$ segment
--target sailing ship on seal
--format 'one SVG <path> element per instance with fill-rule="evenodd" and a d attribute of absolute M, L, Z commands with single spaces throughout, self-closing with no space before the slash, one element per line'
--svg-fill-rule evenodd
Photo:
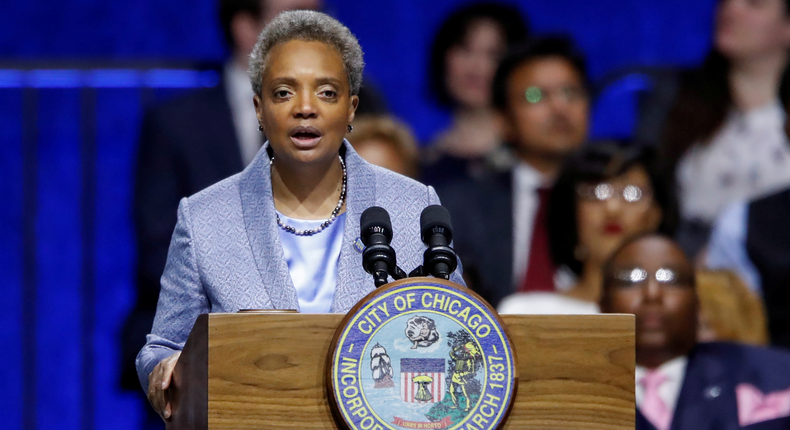
<path fill-rule="evenodd" d="M 394 383 L 392 379 L 393 375 L 393 371 L 390 358 L 387 354 L 385 348 L 378 343 L 371 349 L 371 365 L 372 375 L 375 382 L 374 388 L 390 388 L 394 387 Z"/>

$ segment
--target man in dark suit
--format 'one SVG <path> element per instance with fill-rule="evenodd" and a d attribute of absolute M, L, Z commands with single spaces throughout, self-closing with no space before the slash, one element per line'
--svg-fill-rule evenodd
<path fill-rule="evenodd" d="M 696 343 L 698 306 L 693 268 L 677 243 L 664 236 L 647 235 L 631 239 L 615 252 L 604 268 L 604 281 L 601 308 L 604 312 L 636 314 L 636 428 L 642 430 L 667 430 L 790 429 L 790 354 L 763 348 L 725 343 Z"/>
<path fill-rule="evenodd" d="M 455 228 L 454 246 L 463 262 L 467 283 L 495 308 L 502 298 L 517 291 L 553 291 L 555 270 L 549 254 L 546 213 L 550 188 L 565 158 L 586 140 L 588 131 L 589 104 L 584 61 L 568 39 L 549 38 L 535 40 L 509 53 L 500 64 L 494 79 L 493 102 L 505 125 L 505 137 L 515 156 L 512 164 L 507 170 L 491 171 L 484 177 L 447 184 L 436 189 L 451 214 Z"/>

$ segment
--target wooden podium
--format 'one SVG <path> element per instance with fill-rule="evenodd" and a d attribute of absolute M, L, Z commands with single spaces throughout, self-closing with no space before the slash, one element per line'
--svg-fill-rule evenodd
<path fill-rule="evenodd" d="M 278 313 L 269 314 L 205 314 L 198 317 L 175 369 L 173 388 L 169 393 L 173 403 L 173 418 L 166 429 L 337 429 L 327 398 L 325 383 L 326 360 L 333 336 L 344 314 L 320 314 Z M 635 424 L 634 375 L 634 315 L 609 315 L 556 316 L 534 315 L 502 315 L 517 356 L 519 381 L 517 395 L 505 429 L 633 429 Z"/>

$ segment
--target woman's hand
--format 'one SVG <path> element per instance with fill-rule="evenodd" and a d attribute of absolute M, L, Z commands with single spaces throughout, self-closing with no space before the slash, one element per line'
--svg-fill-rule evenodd
<path fill-rule="evenodd" d="M 151 405 L 164 421 L 168 421 L 171 417 L 172 413 L 172 409 L 171 404 L 166 392 L 170 385 L 174 368 L 181 354 L 180 351 L 164 359 L 158 364 L 155 367 L 149 375 L 149 385 L 147 397 Z"/>

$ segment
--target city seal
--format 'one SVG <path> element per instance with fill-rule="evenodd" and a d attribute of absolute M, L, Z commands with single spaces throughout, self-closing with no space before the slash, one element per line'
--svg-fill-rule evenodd
<path fill-rule="evenodd" d="M 517 380 L 515 357 L 503 323 L 491 307 L 472 291 L 447 281 L 431 278 L 410 278 L 385 285 L 361 300 L 347 315 L 337 329 L 327 361 L 327 392 L 339 425 L 356 430 L 446 429 L 470 430 L 495 429 L 503 425 L 515 395 Z"/>

